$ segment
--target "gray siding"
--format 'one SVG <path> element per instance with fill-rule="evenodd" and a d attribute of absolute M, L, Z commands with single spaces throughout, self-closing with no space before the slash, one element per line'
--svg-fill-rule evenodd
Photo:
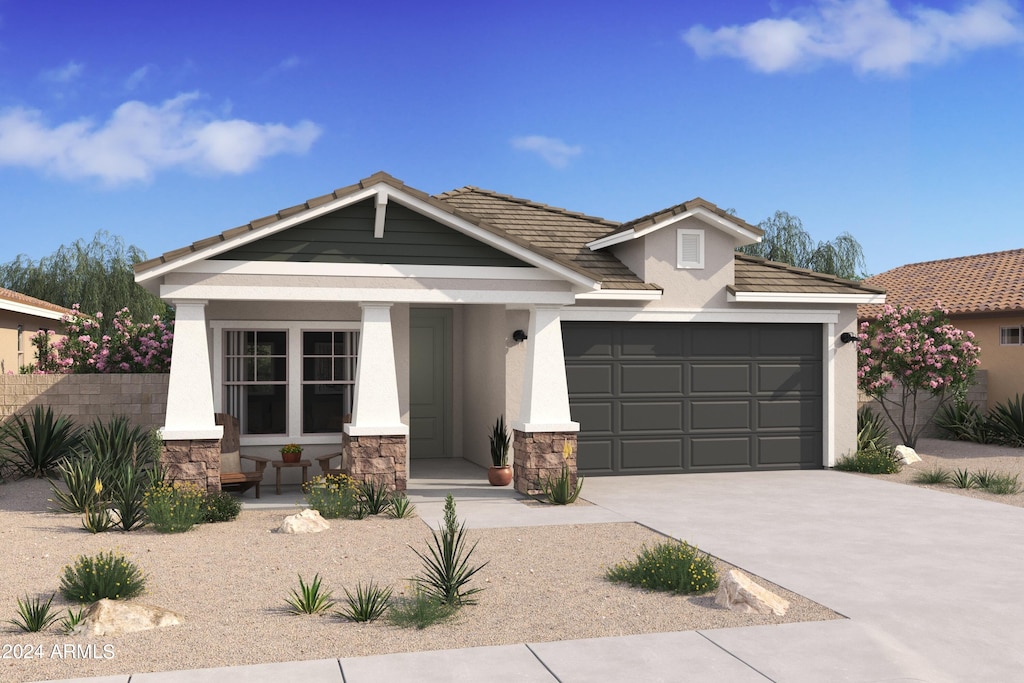
<path fill-rule="evenodd" d="M 373 238 L 375 208 L 372 200 L 367 200 L 306 222 L 263 239 L 213 257 L 220 260 L 310 262 L 327 263 L 366 263 L 473 266 L 529 267 L 526 263 L 393 202 L 388 204 L 383 239 Z"/>

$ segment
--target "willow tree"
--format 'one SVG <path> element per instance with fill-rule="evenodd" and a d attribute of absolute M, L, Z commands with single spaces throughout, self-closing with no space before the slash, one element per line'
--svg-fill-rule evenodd
<path fill-rule="evenodd" d="M 106 321 L 112 321 L 114 313 L 127 307 L 136 320 L 148 319 L 157 314 L 166 319 L 170 317 L 170 311 L 164 302 L 134 282 L 133 265 L 146 260 L 145 252 L 133 245 L 126 245 L 122 238 L 101 229 L 89 242 L 79 239 L 69 245 L 63 245 L 52 254 L 35 261 L 23 254 L 0 266 L 0 286 L 68 308 L 78 303 L 84 313 L 104 312 Z"/>
<path fill-rule="evenodd" d="M 816 242 L 804 228 L 801 219 L 784 211 L 777 211 L 773 216 L 761 222 L 758 226 L 764 233 L 761 242 L 741 247 L 740 251 L 744 253 L 843 278 L 852 280 L 862 278 L 865 266 L 863 249 L 853 236 L 845 231 L 832 240 Z"/>

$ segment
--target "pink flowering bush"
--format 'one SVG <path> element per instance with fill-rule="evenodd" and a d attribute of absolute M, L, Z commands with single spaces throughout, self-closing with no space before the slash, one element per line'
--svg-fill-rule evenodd
<path fill-rule="evenodd" d="M 32 339 L 39 359 L 34 371 L 43 374 L 66 373 L 161 373 L 169 371 L 173 335 L 170 323 L 165 323 L 155 314 L 150 321 L 135 323 L 126 307 L 116 313 L 111 325 L 109 334 L 103 334 L 99 326 L 104 314 L 97 312 L 93 318 L 82 315 L 78 303 L 73 306 L 74 314 L 62 317 L 67 337 L 51 342 L 54 332 L 40 330 Z"/>
<path fill-rule="evenodd" d="M 974 380 L 976 368 L 979 364 L 980 347 L 974 343 L 974 333 L 951 326 L 944 310 L 924 311 L 907 307 L 896 308 L 887 304 L 876 320 L 860 323 L 858 362 L 858 387 L 878 402 L 895 427 L 906 446 L 915 447 L 917 438 L 939 408 L 950 400 L 962 400 Z M 918 395 L 930 395 L 939 398 L 929 415 L 918 415 Z M 895 390 L 895 399 L 889 392 Z"/>

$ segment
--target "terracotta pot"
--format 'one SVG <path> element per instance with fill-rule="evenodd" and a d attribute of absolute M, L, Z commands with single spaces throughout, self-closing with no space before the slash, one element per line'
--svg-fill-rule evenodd
<path fill-rule="evenodd" d="M 490 484 L 494 486 L 506 486 L 512 481 L 513 473 L 511 466 L 490 466 L 488 470 L 488 479 Z"/>
<path fill-rule="evenodd" d="M 297 453 L 281 453 L 283 462 L 288 463 L 296 463 L 300 461 L 302 456 L 301 452 Z"/>

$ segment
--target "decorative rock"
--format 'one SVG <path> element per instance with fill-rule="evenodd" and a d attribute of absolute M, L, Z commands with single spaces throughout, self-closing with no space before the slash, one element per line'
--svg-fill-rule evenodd
<path fill-rule="evenodd" d="M 721 579 L 715 600 L 715 604 L 731 610 L 747 613 L 774 614 L 778 616 L 784 616 L 790 605 L 788 601 L 762 587 L 738 570 L 732 569 Z"/>
<path fill-rule="evenodd" d="M 73 635 L 96 636 L 113 636 L 181 624 L 182 618 L 179 614 L 159 607 L 145 604 L 106 599 L 102 599 L 90 605 L 84 612 L 82 619 L 72 632 Z"/>
<path fill-rule="evenodd" d="M 320 532 L 330 528 L 330 523 L 323 519 L 318 511 L 311 509 L 306 509 L 299 513 L 292 515 L 286 517 L 278 530 L 281 533 L 295 534 L 314 533 Z"/>
<path fill-rule="evenodd" d="M 921 458 L 917 455 L 915 450 L 905 445 L 900 445 L 895 447 L 895 455 L 899 457 L 904 464 L 910 464 L 920 462 Z"/>

